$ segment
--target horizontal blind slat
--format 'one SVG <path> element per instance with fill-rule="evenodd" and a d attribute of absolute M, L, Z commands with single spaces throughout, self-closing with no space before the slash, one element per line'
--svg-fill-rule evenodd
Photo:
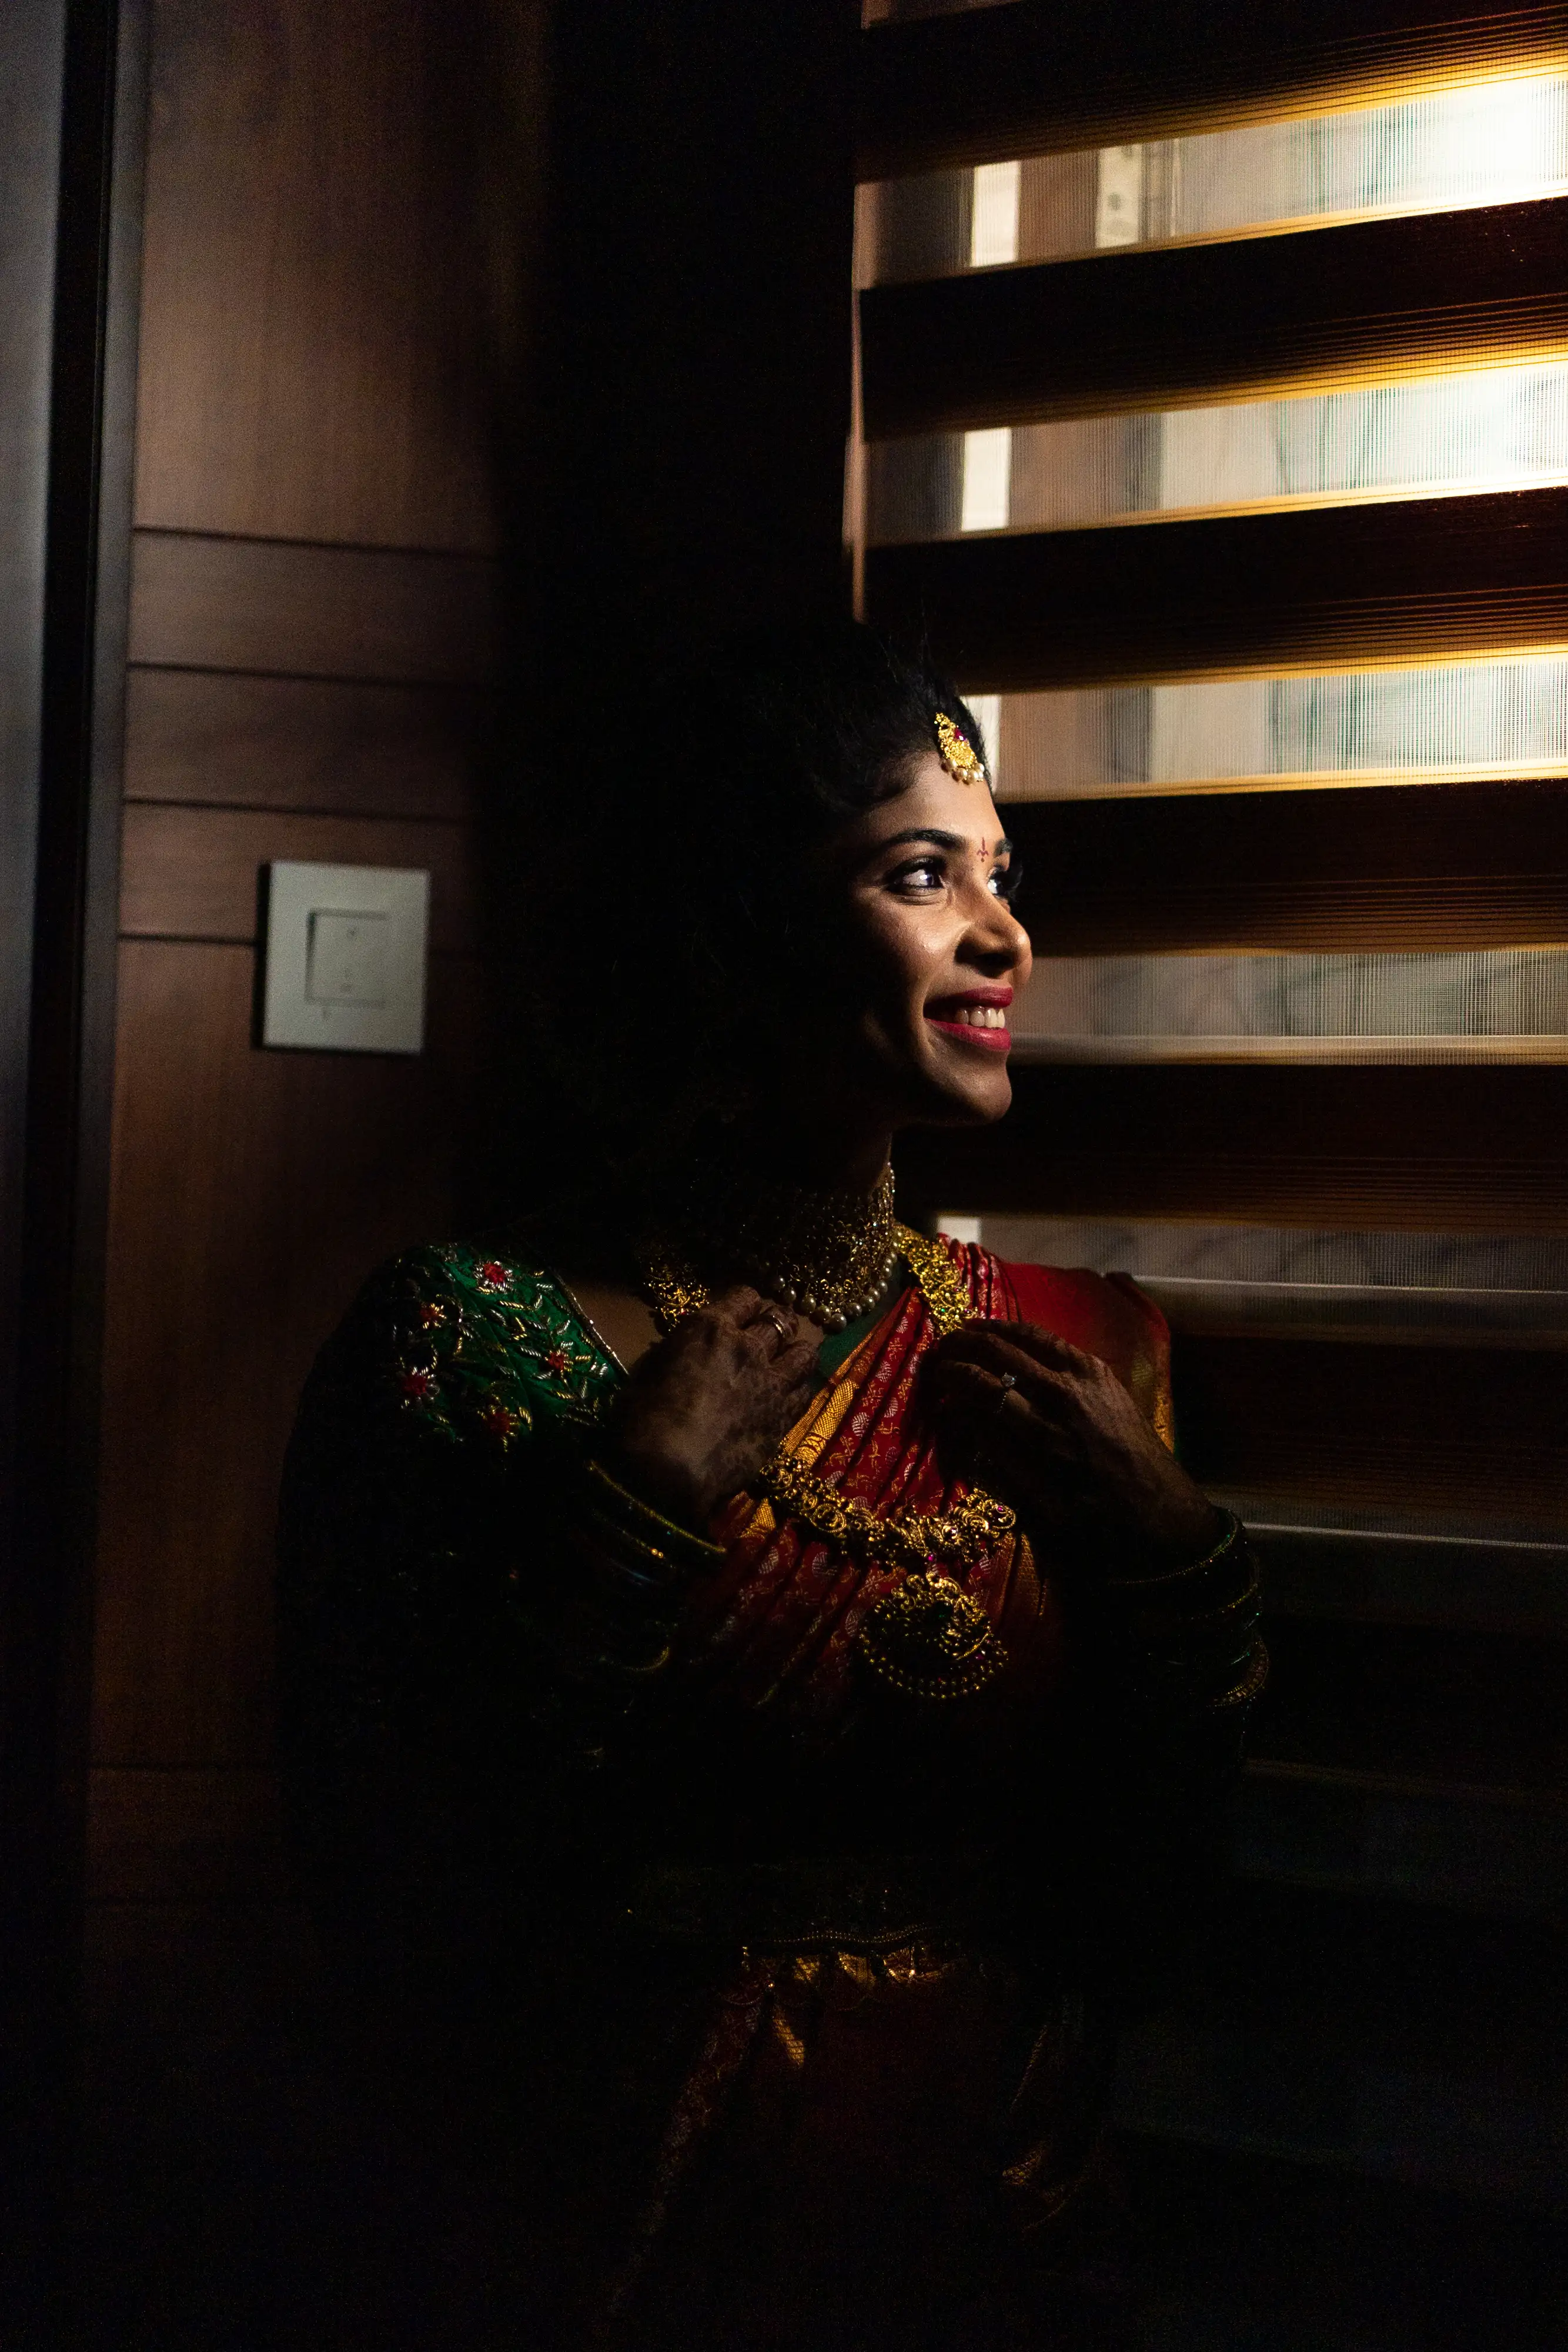
<path fill-rule="evenodd" d="M 1169 520 L 1111 530 L 1026 533 L 869 550 L 865 559 L 866 617 L 897 636 L 928 639 L 934 657 L 971 691 L 1012 691 L 1193 677 L 1330 670 L 1556 649 L 1568 645 L 1568 488 L 1554 488 L 1245 516 Z"/>
<path fill-rule="evenodd" d="M 914 1131 L 900 1139 L 897 1168 L 905 1211 L 1034 1213 L 1100 1218 L 1166 1218 L 1360 1231 L 1568 1234 L 1568 1070 L 1559 1066 L 1419 1066 L 1103 1065 L 1025 1066 L 1015 1072 L 1013 1110 L 998 1126 L 974 1130 Z"/>
<path fill-rule="evenodd" d="M 1376 788 L 1328 794 L 1312 791 L 1009 803 L 1004 818 L 1028 878 L 1019 910 L 1040 952 L 1059 955 L 1284 950 L 1333 953 L 1568 942 L 1568 778 L 1542 781 Z"/>
<path fill-rule="evenodd" d="M 1560 355 L 1568 333 L 1568 196 L 1527 202 L 1309 228 L 1290 233 L 1092 256 L 870 289 L 859 296 L 865 433 L 872 439 L 1281 396 Z"/>
<path fill-rule="evenodd" d="M 1174 1361 L 1184 1456 L 1202 1484 L 1274 1504 L 1435 1517 L 1487 1527 L 1524 1525 L 1541 1533 L 1568 1531 L 1568 1466 L 1562 1438 L 1568 1423 L 1568 1352 L 1252 1337 L 1179 1335 Z"/>
<path fill-rule="evenodd" d="M 1293 1621 L 1272 1626 L 1270 1688 L 1252 1749 L 1259 1757 L 1398 1778 L 1568 1795 L 1568 1718 L 1564 1715 L 1565 1654 L 1559 1646 L 1514 1633 L 1466 1633 L 1445 1628 L 1406 1628 Z"/>
<path fill-rule="evenodd" d="M 1325 1528 L 1275 1519 L 1253 1521 L 1249 1532 L 1273 1623 L 1284 1618 L 1402 1625 L 1442 1625 L 1458 1632 L 1501 1632 L 1561 1642 L 1568 1638 L 1568 1549 L 1473 1537 L 1415 1537 L 1358 1529 Z"/>
<path fill-rule="evenodd" d="M 1460 79 L 1550 72 L 1568 57 L 1568 11 L 1560 5 L 1481 11 L 1461 0 L 1338 0 L 1261 9 L 1245 0 L 1210 0 L 1201 8 L 1148 1 L 1133 10 L 1067 10 L 1046 0 L 1013 0 L 1015 4 L 868 31 L 860 39 L 857 170 L 867 180 L 1365 106 L 1427 93 Z"/>

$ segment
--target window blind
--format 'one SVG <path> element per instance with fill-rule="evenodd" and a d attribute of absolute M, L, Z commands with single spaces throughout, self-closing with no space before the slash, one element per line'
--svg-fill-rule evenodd
<path fill-rule="evenodd" d="M 925 1137 L 901 1150 L 901 1187 L 941 1223 L 1015 1255 L 1134 1272 L 1167 1310 L 1193 1466 L 1254 1528 L 1271 1596 L 1278 1693 L 1265 1703 L 1236 1853 L 1241 1876 L 1484 1908 L 1558 1901 L 1568 1765 L 1549 1670 L 1506 1681 L 1510 1641 L 1568 1633 L 1568 8 L 1240 5 L 1085 12 L 1013 0 L 967 8 L 883 1 L 863 32 L 856 272 L 862 414 L 856 561 L 867 619 L 927 643 L 974 702 L 1029 879 L 1023 907 L 1040 964 L 1019 1010 L 1014 1115 L 996 1131 Z M 1387 1809 L 1400 1773 L 1407 1846 Z M 1456 2157 L 1410 2156 L 1434 2179 Z"/>

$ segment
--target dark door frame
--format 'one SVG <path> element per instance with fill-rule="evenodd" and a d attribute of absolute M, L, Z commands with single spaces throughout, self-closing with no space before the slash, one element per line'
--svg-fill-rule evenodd
<path fill-rule="evenodd" d="M 5 698 L 0 770 L 0 1843 L 3 2094 L 12 2193 L 0 2209 L 18 2283 L 57 2215 L 69 2145 L 77 2065 L 89 1656 L 99 1351 L 113 1074 L 114 997 L 147 57 L 147 0 L 10 0 L 0 15 L 0 298 L 7 328 L 0 355 L 0 662 Z"/>

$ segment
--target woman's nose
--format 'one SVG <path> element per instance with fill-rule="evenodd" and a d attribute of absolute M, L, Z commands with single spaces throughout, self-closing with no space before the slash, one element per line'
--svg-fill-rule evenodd
<path fill-rule="evenodd" d="M 974 960 L 983 962 L 988 971 L 998 972 L 1013 969 L 1030 960 L 1031 950 L 1029 935 L 1006 902 L 988 891 L 984 894 L 984 908 L 977 909 L 971 933 Z"/>

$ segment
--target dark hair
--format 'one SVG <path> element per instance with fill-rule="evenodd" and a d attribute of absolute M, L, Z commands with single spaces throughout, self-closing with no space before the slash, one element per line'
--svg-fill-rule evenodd
<path fill-rule="evenodd" d="M 810 629 L 750 634 L 726 644 L 702 680 L 709 733 L 716 732 L 734 782 L 744 789 L 760 837 L 773 844 L 793 833 L 807 840 L 901 788 L 914 759 L 936 748 L 935 719 L 946 711 L 983 751 L 974 719 L 949 682 L 865 626 L 845 623 Z"/>
<path fill-rule="evenodd" d="M 697 675 L 638 698 L 637 708 L 602 735 L 580 806 L 603 947 L 586 973 L 580 905 L 573 950 L 559 902 L 539 933 L 549 963 L 532 991 L 535 1066 L 550 1072 L 558 1108 L 578 1132 L 575 1156 L 633 1177 L 698 1149 L 702 1129 L 741 1105 L 812 928 L 800 879 L 810 851 L 847 819 L 902 790 L 919 754 L 936 749 L 936 715 L 945 711 L 986 757 L 974 716 L 943 677 L 863 626 L 848 623 L 746 634 L 728 640 Z"/>

